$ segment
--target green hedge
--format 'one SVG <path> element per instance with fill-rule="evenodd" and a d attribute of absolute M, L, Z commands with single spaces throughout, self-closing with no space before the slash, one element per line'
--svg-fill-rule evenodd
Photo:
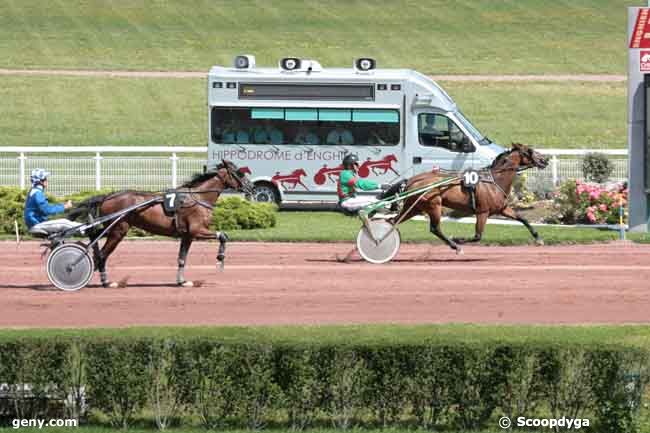
<path fill-rule="evenodd" d="M 244 200 L 238 197 L 226 197 L 218 200 L 217 205 L 213 212 L 213 218 L 211 222 L 211 229 L 216 230 L 251 229 L 262 229 L 276 226 L 276 214 L 277 208 L 274 204 L 255 203 Z M 14 221 L 18 221 L 20 233 L 24 235 L 28 232 L 23 220 L 23 214 L 27 191 L 22 190 L 16 187 L 0 187 L 0 234 L 11 235 L 15 233 Z M 70 200 L 75 204 L 96 195 L 110 193 L 110 190 L 94 191 L 84 191 L 70 195 L 58 200 L 52 196 L 47 195 L 51 203 L 60 203 Z M 128 235 L 140 237 L 151 235 L 145 231 L 137 228 L 132 228 Z"/>
<path fill-rule="evenodd" d="M 176 337 L 115 336 L 38 338 L 6 337 L 0 340 L 0 382 L 13 386 L 9 398 L 0 399 L 0 413 L 5 421 L 15 418 L 68 417 L 80 414 L 82 398 L 71 399 L 78 404 L 58 405 L 51 401 L 83 388 L 92 419 L 107 419 L 116 426 L 127 427 L 137 418 L 150 417 L 161 430 L 170 426 L 201 424 L 207 428 L 261 428 L 267 425 L 290 427 L 295 430 L 326 425 L 344 429 L 354 427 L 410 427 L 428 429 L 477 429 L 494 427 L 500 416 L 589 418 L 594 432 L 637 432 L 639 403 L 631 385 L 646 389 L 648 353 L 640 349 L 610 345 L 599 346 L 535 342 L 511 343 L 487 342 L 473 343 L 433 341 L 418 343 L 381 342 L 375 343 L 350 343 L 257 342 L 178 333 Z M 21 384 L 29 384 L 29 394 Z"/>
<path fill-rule="evenodd" d="M 218 200 L 212 216 L 212 226 L 217 230 L 261 229 L 274 227 L 276 224 L 276 219 L 277 205 L 268 203 L 259 203 L 248 201 L 238 197 L 226 197 Z"/>

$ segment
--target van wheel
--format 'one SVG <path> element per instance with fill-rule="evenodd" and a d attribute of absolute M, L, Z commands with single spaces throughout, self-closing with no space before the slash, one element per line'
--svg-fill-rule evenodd
<path fill-rule="evenodd" d="M 255 185 L 253 196 L 253 200 L 257 202 L 268 203 L 275 203 L 280 204 L 280 199 L 279 194 L 274 186 L 270 185 L 266 183 L 259 183 Z"/>

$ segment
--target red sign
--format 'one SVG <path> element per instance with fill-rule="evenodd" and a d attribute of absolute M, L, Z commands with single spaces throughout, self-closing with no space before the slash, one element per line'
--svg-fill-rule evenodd
<path fill-rule="evenodd" d="M 639 54 L 640 56 L 640 61 L 639 63 L 640 67 L 640 71 L 644 72 L 649 71 L 650 71 L 650 50 L 640 50 Z"/>
<path fill-rule="evenodd" d="M 650 8 L 640 8 L 638 12 L 636 23 L 634 28 L 630 42 L 629 48 L 650 48 L 650 24 L 648 18 L 649 18 Z"/>

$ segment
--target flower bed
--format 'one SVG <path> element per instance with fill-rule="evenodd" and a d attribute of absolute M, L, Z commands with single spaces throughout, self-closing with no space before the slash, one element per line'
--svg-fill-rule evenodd
<path fill-rule="evenodd" d="M 604 185 L 584 182 L 577 180 L 571 180 L 564 183 L 554 195 L 554 206 L 555 212 L 548 222 L 560 222 L 570 224 L 580 223 L 585 224 L 618 224 L 621 205 L 624 211 L 624 222 L 627 222 L 627 209 L 628 191 L 626 183 L 613 183 Z"/>

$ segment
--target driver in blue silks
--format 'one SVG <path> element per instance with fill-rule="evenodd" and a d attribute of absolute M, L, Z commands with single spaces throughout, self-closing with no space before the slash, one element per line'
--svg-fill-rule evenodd
<path fill-rule="evenodd" d="M 65 204 L 49 204 L 49 203 L 44 191 L 48 184 L 48 176 L 51 174 L 43 169 L 34 169 L 31 174 L 31 180 L 32 186 L 28 193 L 24 211 L 24 220 L 31 234 L 46 235 L 79 226 L 81 223 L 74 222 L 67 219 L 62 219 L 48 220 L 48 216 L 61 213 L 72 207 L 72 203 L 68 200 Z"/>

